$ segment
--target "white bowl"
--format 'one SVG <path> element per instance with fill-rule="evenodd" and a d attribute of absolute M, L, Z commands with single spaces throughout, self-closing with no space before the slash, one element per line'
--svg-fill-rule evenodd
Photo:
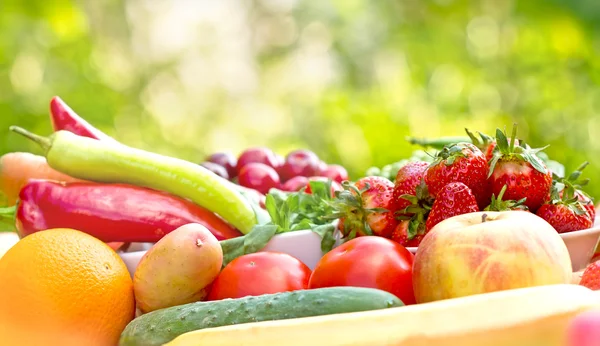
<path fill-rule="evenodd" d="M 312 270 L 323 255 L 321 251 L 321 240 L 320 236 L 309 230 L 303 230 L 279 234 L 273 237 L 262 251 L 271 251 L 287 253 L 297 258 L 304 263 Z M 576 272 L 584 269 L 590 261 L 593 255 L 600 238 L 600 218 L 596 218 L 596 222 L 593 228 L 567 233 L 560 234 L 568 249 L 572 263 L 573 271 Z M 152 245 L 151 243 L 138 243 L 133 245 L 125 252 L 120 254 L 132 276 L 141 258 Z M 417 247 L 408 247 L 407 249 L 413 253 L 417 252 Z M 340 244 L 338 232 L 336 246 Z"/>

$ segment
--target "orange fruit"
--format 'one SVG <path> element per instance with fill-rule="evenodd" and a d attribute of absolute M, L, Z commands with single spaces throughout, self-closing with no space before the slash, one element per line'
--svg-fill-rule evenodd
<path fill-rule="evenodd" d="M 30 345 L 87 345 L 92 346 L 117 345 L 121 333 L 127 324 L 133 319 L 135 312 L 135 303 L 131 276 L 121 258 L 105 243 L 85 233 L 70 229 L 53 229 L 34 233 L 18 241 L 0 260 L 0 342 L 3 346 Z"/>

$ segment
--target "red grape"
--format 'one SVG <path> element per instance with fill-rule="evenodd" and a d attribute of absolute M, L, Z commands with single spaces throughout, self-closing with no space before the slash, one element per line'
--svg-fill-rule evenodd
<path fill-rule="evenodd" d="M 207 157 L 205 161 L 211 162 L 219 165 L 225 168 L 227 172 L 229 179 L 233 179 L 237 174 L 236 168 L 237 162 L 236 157 L 232 154 L 228 152 L 218 152 L 220 153 L 215 153 Z"/>
<path fill-rule="evenodd" d="M 296 150 L 289 153 L 286 157 L 285 163 L 280 170 L 280 175 L 284 181 L 286 181 L 296 176 L 304 176 L 306 177 L 318 175 L 318 170 L 319 160 L 316 154 L 307 150 Z"/>
<path fill-rule="evenodd" d="M 280 183 L 280 179 L 274 168 L 262 163 L 252 162 L 243 166 L 239 172 L 238 177 L 238 183 L 242 186 L 249 188 L 254 189 L 263 194 L 267 194 L 271 188 L 279 188 Z"/>
<path fill-rule="evenodd" d="M 297 176 L 292 178 L 287 181 L 282 185 L 282 189 L 283 191 L 294 192 L 298 191 L 302 188 L 308 185 L 309 180 L 307 177 L 301 176 Z"/>
<path fill-rule="evenodd" d="M 244 166 L 250 163 L 261 163 L 276 169 L 280 166 L 279 161 L 277 157 L 274 152 L 270 149 L 265 147 L 257 147 L 253 148 L 250 148 L 241 153 L 237 161 L 237 169 L 238 175 Z"/>
<path fill-rule="evenodd" d="M 330 164 L 332 165 L 328 165 L 326 169 L 320 172 L 321 176 L 329 178 L 339 183 L 349 179 L 348 174 L 346 169 L 340 165 L 334 164 Z"/>
<path fill-rule="evenodd" d="M 225 179 L 229 179 L 228 170 L 227 172 L 226 168 L 220 165 L 213 162 L 205 161 L 207 162 L 202 162 L 200 165 Z"/>

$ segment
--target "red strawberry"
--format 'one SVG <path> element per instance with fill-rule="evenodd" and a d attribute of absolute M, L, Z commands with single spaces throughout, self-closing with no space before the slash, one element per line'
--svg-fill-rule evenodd
<path fill-rule="evenodd" d="M 431 194 L 437 198 L 437 194 L 448 184 L 454 182 L 460 182 L 466 185 L 470 189 L 477 200 L 479 208 L 483 208 L 489 204 L 491 195 L 487 177 L 489 168 L 484 155 L 476 146 L 470 143 L 461 142 L 444 147 L 438 154 L 436 158 L 426 171 L 425 180 Z"/>
<path fill-rule="evenodd" d="M 575 192 L 573 186 L 567 186 L 563 192 L 563 196 L 559 198 L 559 194 L 556 188 L 552 188 L 552 198 L 550 202 L 542 205 L 537 211 L 536 214 L 547 221 L 556 229 L 558 233 L 565 233 L 584 229 L 591 228 L 593 224 L 593 220 L 586 209 L 574 194 Z"/>
<path fill-rule="evenodd" d="M 343 185 L 344 190 L 338 192 L 336 197 L 332 203 L 335 212 L 333 216 L 338 216 L 343 227 L 339 227 L 344 237 L 351 239 L 356 236 L 371 235 L 383 236 L 389 238 L 394 230 L 398 222 L 395 218 L 394 213 L 390 209 L 394 185 L 391 181 L 385 178 L 376 176 L 371 176 L 362 178 L 353 184 L 346 181 Z"/>
<path fill-rule="evenodd" d="M 524 204 L 525 198 L 518 201 L 510 200 L 503 200 L 503 196 L 506 190 L 507 186 L 505 185 L 502 189 L 497 197 L 493 193 L 490 204 L 483 210 L 488 211 L 504 211 L 519 210 L 528 211 L 528 208 Z"/>
<path fill-rule="evenodd" d="M 409 235 L 409 228 L 410 220 L 401 220 L 396 227 L 394 231 L 391 236 L 391 240 L 395 241 L 404 246 L 405 247 L 418 247 L 421 241 L 425 236 L 424 232 L 413 235 L 414 236 Z"/>
<path fill-rule="evenodd" d="M 480 132 L 478 132 L 480 138 L 478 138 L 472 133 L 467 129 L 465 129 L 466 132 L 471 139 L 474 145 L 478 147 L 484 154 L 488 163 L 492 159 L 496 151 L 497 145 L 496 139 Z M 515 142 L 518 146 L 519 141 L 515 138 Z"/>
<path fill-rule="evenodd" d="M 588 265 L 584 272 L 583 272 L 580 284 L 592 290 L 600 290 L 600 261 L 596 261 Z"/>
<path fill-rule="evenodd" d="M 506 184 L 507 188 L 504 197 L 509 200 L 519 200 L 526 198 L 524 203 L 532 212 L 536 212 L 540 206 L 549 200 L 552 181 L 552 175 L 544 163 L 536 154 L 545 148 L 533 149 L 528 146 L 524 147 L 515 144 L 514 139 L 509 143 L 505 134 L 498 128 L 496 137 L 498 149 L 490 163 L 489 175 L 492 193 L 497 196 Z M 512 138 L 516 138 L 516 125 L 514 126 Z"/>
<path fill-rule="evenodd" d="M 575 195 L 588 212 L 592 221 L 595 221 L 596 210 L 593 199 L 582 190 L 582 187 L 589 183 L 589 179 L 585 179 L 581 180 L 579 179 L 583 171 L 587 166 L 589 162 L 585 162 L 581 165 L 567 177 L 563 178 L 557 177 L 555 174 L 554 178 L 554 182 L 558 183 L 566 187 L 572 187 L 575 191 Z M 563 188 L 560 192 L 559 197 L 562 198 L 564 190 Z"/>
<path fill-rule="evenodd" d="M 426 233 L 437 224 L 442 221 L 451 217 L 472 212 L 476 212 L 480 210 L 478 207 L 475 197 L 467 185 L 460 182 L 453 182 L 446 185 L 438 194 L 433 205 L 426 222 Z"/>
<path fill-rule="evenodd" d="M 401 196 L 405 195 L 416 195 L 416 189 L 424 177 L 425 172 L 429 166 L 429 162 L 419 161 L 412 161 L 407 163 L 398 171 L 395 182 L 393 193 L 391 209 L 394 211 L 401 211 L 407 207 L 412 203 Z"/>

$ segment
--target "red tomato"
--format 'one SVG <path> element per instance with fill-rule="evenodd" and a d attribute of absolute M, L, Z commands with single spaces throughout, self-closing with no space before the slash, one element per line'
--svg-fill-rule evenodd
<path fill-rule="evenodd" d="M 414 255 L 403 246 L 391 240 L 377 236 L 365 236 L 355 238 L 335 248 L 323 256 L 314 269 L 309 282 L 309 289 L 326 287 L 345 286 L 376 288 L 389 292 L 395 295 L 407 305 L 416 303 L 413 290 L 412 279 L 412 270 Z"/>
<path fill-rule="evenodd" d="M 304 263 L 288 254 L 275 252 L 259 252 L 239 257 L 230 262 L 221 272 L 212 285 L 208 300 L 218 300 L 228 298 L 237 298 L 305 289 L 308 287 L 311 271 Z"/>

